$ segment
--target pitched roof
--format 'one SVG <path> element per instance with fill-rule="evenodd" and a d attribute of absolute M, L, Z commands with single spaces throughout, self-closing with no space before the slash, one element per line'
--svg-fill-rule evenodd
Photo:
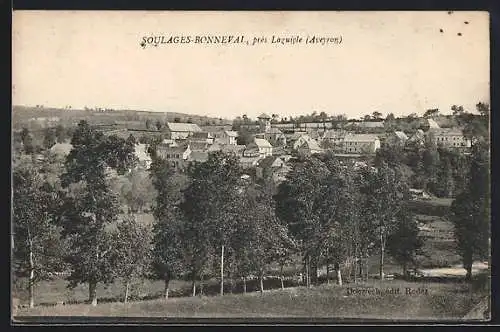
<path fill-rule="evenodd" d="M 260 148 L 272 148 L 272 146 L 266 139 L 256 138 L 255 137 L 254 141 L 256 145 Z"/>
<path fill-rule="evenodd" d="M 230 137 L 238 137 L 238 132 L 234 131 L 230 131 L 226 130 L 225 133 Z"/>
<path fill-rule="evenodd" d="M 189 145 L 191 150 L 194 151 L 204 151 L 208 149 L 209 144 L 205 142 L 190 142 Z"/>
<path fill-rule="evenodd" d="M 265 169 L 271 167 L 271 166 L 277 158 L 278 157 L 272 156 L 267 156 L 259 161 L 258 166 Z"/>
<path fill-rule="evenodd" d="M 408 138 L 408 136 L 402 131 L 395 131 L 394 133 L 399 139 L 403 140 L 407 140 Z"/>
<path fill-rule="evenodd" d="M 158 145 L 157 149 L 159 153 L 160 152 L 170 153 L 177 152 L 182 154 L 183 153 L 187 150 L 187 146 L 172 147 L 164 145 Z"/>
<path fill-rule="evenodd" d="M 455 128 L 430 128 L 432 133 L 440 135 L 446 135 L 463 136 L 463 133 L 461 129 Z"/>
<path fill-rule="evenodd" d="M 140 161 L 150 161 L 151 159 L 150 155 L 147 152 L 147 148 L 146 144 L 137 144 L 135 147 L 135 154 Z"/>
<path fill-rule="evenodd" d="M 273 127 L 272 127 L 265 133 L 270 134 L 282 134 L 282 131 L 280 129 Z"/>
<path fill-rule="evenodd" d="M 325 131 L 322 137 L 325 139 L 338 138 L 342 138 L 348 134 L 344 131 L 334 130 L 328 130 L 326 131 Z"/>
<path fill-rule="evenodd" d="M 290 141 L 291 140 L 295 140 L 300 138 L 301 137 L 309 137 L 308 133 L 306 132 L 295 132 L 289 136 Z"/>
<path fill-rule="evenodd" d="M 192 136 L 192 138 L 204 139 L 208 139 L 213 137 L 212 136 L 211 133 L 201 131 L 203 132 L 194 132 Z"/>
<path fill-rule="evenodd" d="M 204 162 L 208 160 L 208 154 L 207 152 L 199 151 L 192 151 L 188 158 L 191 161 L 200 162 Z"/>
<path fill-rule="evenodd" d="M 176 140 L 168 139 L 164 139 L 161 144 L 172 146 L 178 146 L 178 144 L 174 141 Z"/>
<path fill-rule="evenodd" d="M 230 153 L 241 154 L 245 148 L 245 145 L 222 145 L 221 147 L 221 151 L 225 153 Z"/>
<path fill-rule="evenodd" d="M 384 122 L 382 121 L 362 121 L 364 122 L 357 123 L 359 127 L 370 128 L 383 128 L 384 126 Z"/>
<path fill-rule="evenodd" d="M 262 113 L 259 117 L 258 115 L 258 119 L 271 119 L 271 117 L 264 113 Z"/>
<path fill-rule="evenodd" d="M 323 150 L 319 145 L 316 140 L 312 139 L 306 139 L 300 146 L 299 148 L 305 147 L 304 146 L 310 150 L 314 150 L 319 151 Z"/>
<path fill-rule="evenodd" d="M 379 139 L 378 138 L 376 135 L 368 134 L 351 134 L 345 136 L 344 141 L 349 142 L 371 142 Z"/>
<path fill-rule="evenodd" d="M 69 154 L 73 147 L 72 144 L 68 143 L 57 143 L 51 147 L 50 150 L 52 152 L 58 155 L 60 155 L 65 156 Z"/>
<path fill-rule="evenodd" d="M 167 125 L 170 130 L 176 132 L 200 132 L 202 131 L 200 127 L 196 124 L 188 123 L 183 123 L 167 122 Z"/>
<path fill-rule="evenodd" d="M 259 156 L 243 156 L 241 157 L 240 158 L 240 163 L 249 163 L 256 164 L 259 159 L 260 161 L 261 157 Z"/>
<path fill-rule="evenodd" d="M 429 128 L 440 128 L 440 127 L 437 123 L 437 122 L 432 119 L 428 118 L 430 119 L 427 119 L 427 122 L 429 126 Z"/>
<path fill-rule="evenodd" d="M 286 166 L 284 160 L 278 157 L 278 158 L 275 159 L 271 165 L 271 167 L 281 167 Z"/>

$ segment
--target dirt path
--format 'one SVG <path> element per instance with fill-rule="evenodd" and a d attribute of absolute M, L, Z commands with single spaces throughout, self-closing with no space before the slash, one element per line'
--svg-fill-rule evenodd
<path fill-rule="evenodd" d="M 419 271 L 426 277 L 458 277 L 466 275 L 466 271 L 462 265 L 455 265 L 451 267 L 438 268 L 428 269 L 420 269 Z M 472 267 L 472 271 L 473 275 L 481 271 L 488 269 L 488 264 L 481 262 L 475 262 Z"/>

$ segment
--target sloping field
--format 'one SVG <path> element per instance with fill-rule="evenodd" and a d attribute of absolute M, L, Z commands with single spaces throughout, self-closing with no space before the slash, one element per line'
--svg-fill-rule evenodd
<path fill-rule="evenodd" d="M 482 300 L 470 294 L 467 286 L 460 283 L 446 284 L 394 281 L 381 283 L 374 282 L 350 286 L 357 289 L 378 289 L 382 291 L 389 289 L 399 289 L 399 294 L 382 293 L 378 294 L 353 294 L 348 290 L 348 286 L 324 285 L 309 289 L 298 287 L 255 293 L 207 297 L 192 297 L 132 302 L 128 304 L 120 303 L 103 303 L 93 307 L 84 304 L 74 305 L 63 305 L 51 307 L 37 307 L 33 309 L 23 309 L 16 315 L 45 316 L 108 316 L 139 317 L 206 318 L 238 318 L 265 317 L 284 318 L 288 317 L 319 318 L 341 318 L 407 320 L 427 320 L 432 319 L 459 320 Z M 419 294 L 407 294 L 406 288 L 414 290 L 427 290 Z"/>

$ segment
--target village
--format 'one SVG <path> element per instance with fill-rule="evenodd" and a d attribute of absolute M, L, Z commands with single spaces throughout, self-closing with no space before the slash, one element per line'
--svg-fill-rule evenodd
<path fill-rule="evenodd" d="M 271 167 L 273 180 L 277 183 L 285 177 L 295 157 L 331 153 L 336 157 L 348 160 L 360 160 L 374 155 L 382 147 L 400 147 L 404 149 L 412 149 L 423 146 L 430 141 L 437 146 L 467 154 L 471 147 L 471 140 L 465 137 L 461 127 L 442 128 L 432 117 L 417 119 L 417 126 L 405 132 L 401 130 L 386 130 L 387 126 L 383 120 L 352 122 L 334 126 L 332 121 L 293 123 L 284 123 L 276 121 L 263 112 L 256 121 L 236 122 L 232 124 L 206 126 L 184 122 L 166 122 L 160 132 L 163 139 L 157 146 L 158 155 L 169 161 L 173 167 L 180 171 L 186 170 L 190 163 L 206 161 L 210 152 L 220 151 L 235 154 L 239 159 L 241 166 L 246 169 L 255 167 L 258 176 L 262 176 L 263 167 Z M 102 126 L 95 125 L 108 135 L 117 135 L 125 138 L 132 134 L 138 138 L 150 135 L 155 138 L 160 133 L 156 130 L 138 129 L 136 125 L 129 128 L 115 129 L 115 125 L 106 124 Z M 148 169 L 152 160 L 147 150 L 148 144 L 138 142 L 134 151 L 139 161 L 138 167 Z M 71 149 L 71 143 L 57 143 L 50 150 L 64 157 Z M 247 135 L 246 142 L 238 138 L 241 131 Z"/>
<path fill-rule="evenodd" d="M 120 324 L 133 319 L 157 319 L 162 323 L 234 319 L 240 322 L 294 320 L 309 323 L 319 321 L 399 322 L 428 321 L 483 321 L 491 319 L 491 171 L 489 18 L 486 12 L 435 12 L 319 13 L 294 11 L 264 14 L 240 13 L 151 13 L 138 18 L 125 13 L 111 17 L 93 12 L 48 15 L 39 11 L 13 14 L 13 46 L 16 59 L 12 77 L 11 166 L 10 290 L 12 321 L 24 323 L 116 320 Z M 74 42 L 67 44 L 68 30 Z"/>

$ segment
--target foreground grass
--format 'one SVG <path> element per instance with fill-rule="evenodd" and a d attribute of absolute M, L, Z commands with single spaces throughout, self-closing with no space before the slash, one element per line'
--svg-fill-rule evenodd
<path fill-rule="evenodd" d="M 288 317 L 319 318 L 354 318 L 363 319 L 384 318 L 392 320 L 425 320 L 434 319 L 459 320 L 481 301 L 481 295 L 469 291 L 469 286 L 461 283 L 444 284 L 438 283 L 421 283 L 401 281 L 379 282 L 374 281 L 369 283 L 343 286 L 331 285 L 323 285 L 309 289 L 302 287 L 296 287 L 270 291 L 244 294 L 207 297 L 190 297 L 153 300 L 127 303 L 103 303 L 93 307 L 87 304 L 65 305 L 50 307 L 38 307 L 18 311 L 17 316 L 112 316 L 135 317 L 207 318 L 244 318 L 267 317 L 284 318 Z M 355 287 L 360 288 L 373 287 L 381 289 L 400 288 L 400 294 L 359 294 L 353 295 L 348 293 L 348 287 Z M 415 295 L 406 295 L 404 290 L 408 287 L 414 289 L 420 288 L 427 289 L 427 294 Z"/>

